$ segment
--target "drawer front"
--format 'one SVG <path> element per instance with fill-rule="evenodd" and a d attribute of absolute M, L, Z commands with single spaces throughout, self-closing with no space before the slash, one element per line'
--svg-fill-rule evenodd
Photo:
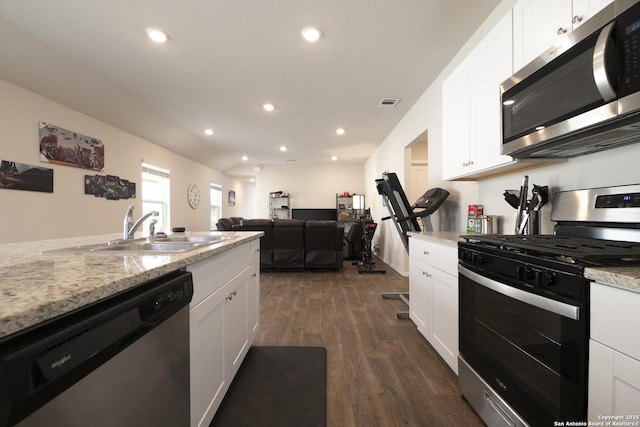
<path fill-rule="evenodd" d="M 410 245 L 409 252 L 411 257 L 435 267 L 452 275 L 457 276 L 458 255 L 456 247 L 440 244 L 412 237 L 408 240 Z"/>
<path fill-rule="evenodd" d="M 636 359 L 640 360 L 640 324 L 637 317 L 640 310 L 640 293 L 600 284 L 594 282 L 591 286 L 591 337 L 596 340 L 618 351 Z"/>
<path fill-rule="evenodd" d="M 250 242 L 250 264 L 252 264 L 260 261 L 260 239 L 256 239 Z"/>
<path fill-rule="evenodd" d="M 193 307 L 203 300 L 234 277 L 240 273 L 252 263 L 251 258 L 252 254 L 250 244 L 243 244 L 222 253 L 188 266 L 187 270 L 193 273 L 194 287 L 194 294 L 190 306 Z"/>

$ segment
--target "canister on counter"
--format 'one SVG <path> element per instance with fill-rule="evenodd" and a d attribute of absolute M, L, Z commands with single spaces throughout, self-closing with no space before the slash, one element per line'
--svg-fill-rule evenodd
<path fill-rule="evenodd" d="M 468 218 L 467 233 L 471 233 L 475 232 L 475 221 L 476 217 L 483 215 L 483 205 L 468 205 Z"/>
<path fill-rule="evenodd" d="M 491 216 L 480 215 L 475 218 L 474 223 L 474 232 L 480 234 L 497 234 L 497 217 Z"/>

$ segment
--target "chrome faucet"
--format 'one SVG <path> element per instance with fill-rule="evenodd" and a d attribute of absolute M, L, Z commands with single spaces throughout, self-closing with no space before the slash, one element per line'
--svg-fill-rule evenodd
<path fill-rule="evenodd" d="M 146 214 L 139 219 L 134 223 L 133 220 L 133 215 L 134 205 L 130 205 L 124 218 L 123 227 L 123 237 L 125 240 L 129 239 L 133 239 L 135 232 L 144 221 L 151 216 L 156 216 L 160 215 L 158 211 L 152 211 Z"/>
<path fill-rule="evenodd" d="M 151 238 L 155 237 L 155 224 L 158 222 L 156 221 L 158 220 L 154 219 L 150 222 L 149 227 L 149 238 Z"/>

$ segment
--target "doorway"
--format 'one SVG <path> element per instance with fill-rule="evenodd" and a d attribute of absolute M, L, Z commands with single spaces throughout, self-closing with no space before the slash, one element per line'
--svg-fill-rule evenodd
<path fill-rule="evenodd" d="M 405 149 L 405 181 L 407 189 L 406 193 L 410 203 L 413 203 L 428 190 L 428 131 L 426 130 L 410 143 Z"/>

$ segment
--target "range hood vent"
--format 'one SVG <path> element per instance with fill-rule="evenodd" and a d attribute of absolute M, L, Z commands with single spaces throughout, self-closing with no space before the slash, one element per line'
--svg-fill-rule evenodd
<path fill-rule="evenodd" d="M 640 115 L 636 113 L 628 116 L 618 118 L 609 122 L 581 130 L 549 141 L 543 144 L 538 144 L 510 154 L 514 159 L 537 158 L 570 158 L 640 142 Z"/>

